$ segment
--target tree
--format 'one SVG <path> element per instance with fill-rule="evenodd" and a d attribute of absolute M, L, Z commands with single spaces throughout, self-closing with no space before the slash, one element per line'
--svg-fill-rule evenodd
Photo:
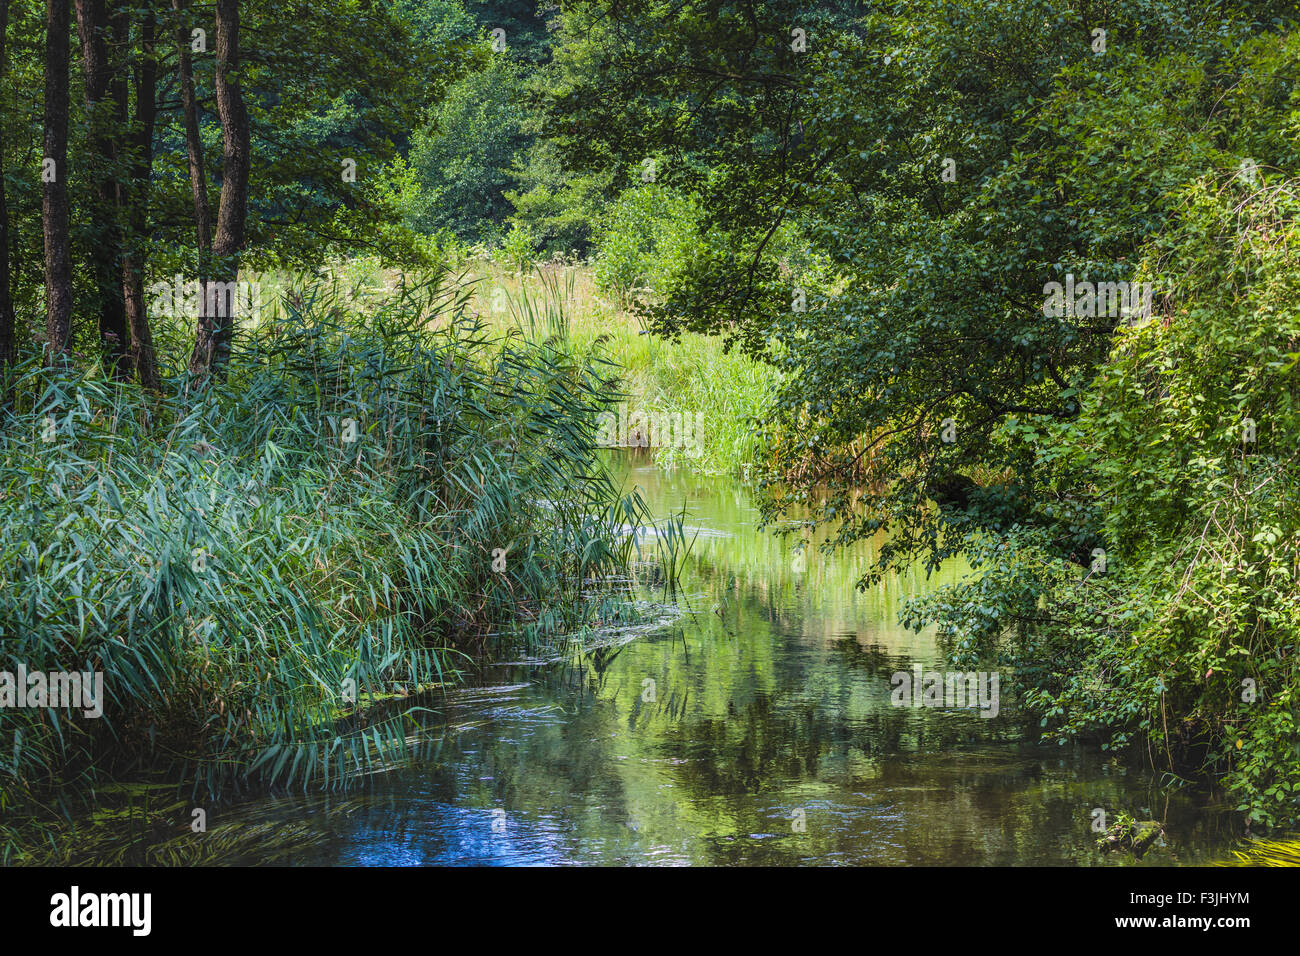
<path fill-rule="evenodd" d="M 124 177 L 119 188 L 125 236 L 121 256 L 121 285 L 130 336 L 130 363 L 143 386 L 156 389 L 159 385 L 159 376 L 144 295 L 146 260 L 144 243 L 147 237 L 157 106 L 157 65 L 155 45 L 158 16 L 151 7 L 140 12 L 140 55 L 135 74 L 135 114 L 132 122 L 127 125 L 125 102 L 121 110 L 123 127 L 129 131 L 127 140 L 129 154 Z M 123 34 L 129 38 L 129 23 L 123 14 Z"/>
<path fill-rule="evenodd" d="M 67 161 L 69 112 L 70 26 L 69 0 L 46 0 L 46 14 L 44 135 L 42 211 L 45 257 L 46 322 L 47 344 L 50 360 L 70 352 L 73 290 L 69 228 L 68 169 Z"/>
<path fill-rule="evenodd" d="M 186 18 L 190 0 L 173 0 L 173 8 L 176 14 L 175 39 L 177 54 L 177 75 L 182 101 L 182 121 L 194 207 L 194 215 L 199 267 L 199 281 L 206 282 L 206 262 L 211 250 L 211 214 L 207 192 L 203 145 L 199 127 L 192 58 L 190 49 L 191 39 Z"/>
<path fill-rule="evenodd" d="M 929 568 L 962 552 L 978 573 L 904 613 L 909 626 L 936 625 L 958 667 L 1007 660 L 1049 735 L 1107 731 L 1116 746 L 1144 734 L 1176 773 L 1187 756 L 1224 770 L 1256 821 L 1294 820 L 1300 767 L 1295 758 L 1296 510 L 1294 243 L 1296 5 L 1278 0 L 1188 6 L 1133 0 L 905 0 L 809 31 L 801 62 L 785 38 L 805 14 L 773 2 L 741 6 L 691 0 L 679 6 L 590 2 L 567 7 L 550 126 L 574 168 L 624 168 L 655 155 L 701 198 L 706 246 L 649 314 L 658 333 L 690 331 L 720 334 L 783 371 L 770 424 L 783 442 L 764 503 L 765 516 L 829 525 L 829 547 L 886 532 L 871 579 L 924 558 Z M 1243 680 L 1270 687 L 1265 706 L 1238 707 Z M 1245 417 L 1277 429 L 1242 448 Z M 1140 336 L 1128 328 L 1156 316 Z"/>
<path fill-rule="evenodd" d="M 144 287 L 161 276 L 197 277 L 208 288 L 269 268 L 302 269 L 359 247 L 399 263 L 419 261 L 427 252 L 398 209 L 408 188 L 400 154 L 425 109 L 471 66 L 472 22 L 455 0 L 430 5 L 445 12 L 459 10 L 466 29 L 440 30 L 442 13 L 420 21 L 421 4 L 384 5 L 367 0 L 245 0 L 235 5 L 172 3 L 169 10 L 120 0 L 76 0 L 76 25 L 55 6 L 10 5 L 6 49 L 9 68 L 3 124 L 6 263 L 15 349 L 21 349 L 19 326 L 45 285 L 45 338 L 59 354 L 105 353 L 104 368 L 121 379 L 134 374 L 147 384 L 158 382 L 152 337 L 171 345 L 175 334 L 150 313 Z M 209 344 L 218 368 L 228 350 L 233 317 L 203 316 L 183 359 L 206 367 Z M 51 17 L 79 30 L 77 76 L 63 83 L 56 65 L 64 45 L 45 23 Z M 187 42 L 194 27 L 203 27 L 207 44 Z M 46 70 L 43 48 L 54 57 L 54 70 Z"/>
<path fill-rule="evenodd" d="M 429 233 L 448 227 L 464 240 L 484 240 L 500 228 L 512 210 L 505 193 L 512 181 L 508 169 L 530 140 L 524 128 L 526 112 L 520 101 L 522 94 L 522 70 L 508 58 L 499 57 L 480 72 L 470 74 L 454 86 L 431 118 L 430 123 L 415 136 L 410 163 L 424 186 L 425 199 L 414 224 Z"/>
<path fill-rule="evenodd" d="M 118 278 L 123 239 L 118 222 L 118 200 L 116 180 L 118 149 L 114 130 L 119 128 L 119 111 L 109 98 L 110 86 L 122 87 L 117 78 L 123 68 L 123 53 L 119 48 L 115 62 L 110 62 L 108 48 L 109 14 L 104 0 L 74 0 L 81 48 L 84 76 L 84 94 L 91 133 L 89 143 L 92 154 L 89 158 L 95 169 L 95 201 L 91 209 L 93 244 L 91 252 L 93 268 L 92 289 L 98 308 L 101 343 L 110 374 L 120 379 L 129 374 L 127 363 L 128 334 L 122 286 Z M 115 16 L 126 17 L 126 10 L 115 11 Z"/>
<path fill-rule="evenodd" d="M 4 127 L 0 124 L 0 377 L 5 374 L 14 357 L 15 349 L 16 319 L 11 288 L 9 218 L 4 171 L 7 170 Z M 0 89 L 7 80 L 8 64 L 7 38 L 9 15 L 9 0 L 0 0 Z"/>
<path fill-rule="evenodd" d="M 1042 121 L 1054 85 L 1100 84 L 1137 43 L 1150 55 L 1189 56 L 1213 71 L 1241 41 L 1290 8 L 1284 3 L 1218 5 L 1211 24 L 1195 12 L 1152 4 L 908 0 L 861 15 L 847 5 L 732 4 L 697 0 L 669 9 L 596 0 L 566 7 L 548 126 L 574 169 L 628 169 L 657 156 L 660 179 L 699 193 L 706 247 L 649 314 L 658 333 L 716 332 L 786 372 L 773 416 L 806 480 L 769 489 L 768 518 L 819 499 L 814 517 L 833 526 L 841 543 L 890 530 L 876 574 L 923 556 L 933 565 L 962 549 L 967 532 L 1031 524 L 1046 529 L 1060 555 L 1085 564 L 1101 533 L 1084 476 L 1038 454 L 1034 432 L 1007 431 L 1006 424 L 1029 416 L 1068 421 L 1109 348 L 1118 316 L 1047 321 L 1042 311 L 1045 283 L 1074 274 L 1096 280 L 1128 280 L 1137 249 L 1166 223 L 1174 202 L 1163 185 L 1202 162 L 1189 152 L 1176 169 L 1163 159 L 1141 166 L 1114 159 L 1071 182 L 1082 130 Z M 795 253 L 830 265 L 821 270 L 793 268 Z M 1108 30 L 1112 48 L 1099 53 L 1092 30 Z M 1175 126 L 1184 136 L 1206 117 Z"/>
<path fill-rule="evenodd" d="M 212 252 L 214 274 L 228 282 L 237 280 L 240 255 L 244 247 L 249 183 L 250 145 L 250 125 L 236 72 L 239 67 L 239 0 L 217 0 L 217 55 L 215 83 L 218 112 L 222 123 L 224 149 L 217 223 Z M 191 372 L 206 376 L 219 372 L 229 356 L 234 317 L 226 307 L 213 308 L 216 298 L 213 279 L 205 284 L 204 302 L 190 364 Z"/>

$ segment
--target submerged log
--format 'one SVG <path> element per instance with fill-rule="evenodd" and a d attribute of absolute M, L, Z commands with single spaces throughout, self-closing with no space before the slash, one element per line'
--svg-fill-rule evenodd
<path fill-rule="evenodd" d="M 1098 848 L 1102 853 L 1117 850 L 1130 850 L 1138 860 L 1144 855 L 1157 838 L 1164 834 L 1163 824 L 1155 821 L 1120 822 L 1109 829 L 1106 834 L 1096 841 Z"/>

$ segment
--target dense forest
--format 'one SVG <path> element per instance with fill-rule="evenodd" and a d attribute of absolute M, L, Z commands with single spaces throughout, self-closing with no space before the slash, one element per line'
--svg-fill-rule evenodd
<path fill-rule="evenodd" d="M 646 504 L 604 469 L 602 423 L 629 395 L 668 410 L 703 409 L 692 447 L 657 450 L 656 461 L 753 481 L 764 523 L 827 557 L 872 540 L 874 564 L 847 585 L 866 590 L 892 574 L 968 561 L 969 573 L 902 604 L 900 623 L 936 633 L 953 667 L 1003 669 L 1036 744 L 1097 746 L 1182 784 L 1215 788 L 1257 829 L 1300 826 L 1300 310 L 1300 8 L 1287 0 L 682 0 L 390 0 L 0 0 L 0 673 L 103 675 L 97 717 L 23 701 L 31 686 L 0 678 L 0 856 L 18 860 L 112 784 L 146 780 L 214 798 L 285 786 L 336 787 L 401 753 L 424 696 L 513 647 L 550 648 L 638 610 L 626 575 L 673 579 L 683 560 L 682 523 L 645 538 Z M 579 294 L 601 306 L 585 335 L 566 312 Z"/>

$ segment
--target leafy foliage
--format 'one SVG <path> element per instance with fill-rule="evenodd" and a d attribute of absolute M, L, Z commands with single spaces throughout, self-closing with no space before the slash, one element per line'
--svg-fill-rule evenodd
<path fill-rule="evenodd" d="M 424 128 L 415 137 L 410 161 L 420 178 L 425 193 L 413 224 L 427 233 L 446 227 L 462 239 L 479 242 L 494 236 L 512 211 L 504 192 L 511 182 L 508 170 L 528 139 L 524 129 L 525 111 L 520 103 L 521 69 L 507 58 L 496 58 L 484 69 L 471 74 L 454 86 Z"/>
<path fill-rule="evenodd" d="M 779 445 L 764 514 L 775 523 L 806 508 L 834 531 L 827 548 L 889 531 L 871 580 L 922 557 L 930 566 L 965 551 L 979 576 L 906 612 L 912 625 L 937 624 L 959 658 L 1001 655 L 1016 671 L 1050 736 L 1100 733 L 1114 746 L 1145 738 L 1167 768 L 1217 770 L 1257 822 L 1297 820 L 1295 714 L 1294 324 L 1288 312 L 1296 143 L 1297 72 L 1294 8 L 1284 3 L 1048 2 L 902 0 L 863 12 L 765 3 L 740 7 L 704 1 L 682 5 L 579 3 L 565 9 L 549 128 L 571 166 L 628 174 L 647 156 L 666 157 L 664 183 L 697 196 L 704 242 L 647 310 L 656 332 L 717 334 L 775 366 L 782 382 L 769 423 Z M 1156 322 L 1132 331 L 1133 315 L 1111 305 L 1052 311 L 1049 284 L 1151 283 Z M 1249 416 L 1261 435 L 1244 455 L 1240 431 Z M 809 24 L 802 54 L 790 42 L 791 26 Z M 1246 679 L 1260 688 L 1254 704 L 1240 699 Z"/>
<path fill-rule="evenodd" d="M 1166 289 L 1154 319 L 1119 332 L 1114 350 L 1082 397 L 1080 416 L 1067 422 L 1013 421 L 1004 428 L 1033 439 L 1044 465 L 1084 475 L 1104 548 L 1086 575 L 1052 555 L 1052 542 L 1023 528 L 991 540 L 980 553 L 989 564 L 983 577 L 913 609 L 915 624 L 937 619 L 965 652 L 989 649 L 1009 625 L 1017 632 L 1009 658 L 1034 688 L 1029 698 L 1049 735 L 1099 734 L 1109 747 L 1145 736 L 1170 771 L 1184 772 L 1190 759 L 1221 774 L 1251 820 L 1269 825 L 1290 823 L 1300 814 L 1296 644 L 1300 629 L 1300 518 L 1296 365 L 1300 357 L 1300 323 L 1291 304 L 1296 301 L 1294 157 L 1272 146 L 1250 122 L 1243 132 L 1285 168 L 1245 173 L 1236 154 L 1218 153 L 1218 170 L 1195 178 L 1165 197 L 1172 219 L 1143 249 L 1138 272 Z M 1269 37 L 1244 45 L 1242 83 L 1223 97 L 1229 112 L 1248 101 L 1291 106 L 1272 92 L 1283 70 L 1295 72 L 1296 39 Z M 1134 74 L 1143 84 L 1158 77 L 1143 66 Z M 1208 144 L 1191 140 L 1190 152 L 1210 151 Z"/>
<path fill-rule="evenodd" d="M 692 199 L 664 186 L 649 183 L 628 188 L 606 211 L 596 239 L 597 261 L 595 274 L 597 290 L 611 297 L 620 308 L 636 299 L 670 287 L 699 247 L 698 233 L 699 209 Z"/>

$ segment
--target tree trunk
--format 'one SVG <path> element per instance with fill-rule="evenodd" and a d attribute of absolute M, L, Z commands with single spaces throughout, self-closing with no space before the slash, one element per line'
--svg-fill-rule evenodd
<path fill-rule="evenodd" d="M 68 121 L 69 117 L 70 17 L 69 0 L 47 0 L 45 67 L 44 148 L 42 168 L 42 212 L 45 270 L 47 344 L 50 362 L 70 354 L 73 294 L 70 247 L 67 172 Z"/>
<path fill-rule="evenodd" d="M 209 276 L 212 247 L 212 222 L 206 183 L 206 171 L 203 146 L 199 128 L 188 17 L 189 0 L 171 0 L 176 15 L 175 42 L 177 53 L 177 71 L 182 103 L 182 125 L 185 137 L 196 228 L 196 264 L 200 289 L 206 289 Z M 201 340 L 205 329 L 212 328 L 212 317 L 207 307 L 206 296 L 201 296 L 197 326 L 195 355 L 199 354 Z"/>
<path fill-rule="evenodd" d="M 9 255 L 9 219 L 3 173 L 0 173 L 0 380 L 15 357 L 15 314 L 12 300 Z M 9 0 L 0 0 L 0 88 L 4 83 L 7 73 L 7 49 L 6 42 L 9 7 Z M 2 123 L 0 123 L 0 172 L 5 169 L 6 165 Z M 8 388 L 0 396 L 0 402 L 8 401 Z"/>
<path fill-rule="evenodd" d="M 154 10 L 145 8 L 142 13 L 141 30 L 141 60 L 136 73 L 136 108 L 131 138 L 132 151 L 129 181 L 125 182 L 119 193 L 125 213 L 127 236 L 122 258 L 122 289 L 130 335 L 130 359 L 142 385 L 151 389 L 159 389 L 160 381 L 144 297 L 145 248 L 153 157 L 152 147 L 156 115 L 157 66 L 155 46 L 156 16 Z"/>
<path fill-rule="evenodd" d="M 112 105 L 107 98 L 114 74 L 124 68 L 124 55 L 119 50 L 117 62 L 110 62 L 107 40 L 109 21 L 105 0 L 74 0 L 83 62 L 85 99 L 91 132 L 90 145 L 94 155 L 96 200 L 90 211 L 94 237 L 92 266 L 101 340 L 106 363 L 113 378 L 128 379 L 126 314 L 117 272 L 123 240 L 117 214 L 118 196 L 113 174 L 118 154 L 117 136 L 108 131 L 117 127 L 115 116 L 106 115 L 105 107 Z"/>
<path fill-rule="evenodd" d="M 212 277 L 205 289 L 203 314 L 200 318 L 190 368 L 201 376 L 212 374 L 220 376 L 229 357 L 234 323 L 233 310 L 227 307 L 228 298 L 214 294 L 213 281 L 234 281 L 238 279 L 239 258 L 245 239 L 250 157 L 250 127 L 238 79 L 234 74 L 239 64 L 239 27 L 238 0 L 216 0 L 216 54 L 215 87 L 218 113 L 223 126 L 223 169 L 216 232 L 213 242 Z"/>
<path fill-rule="evenodd" d="M 177 14 L 176 41 L 178 61 L 178 78 L 182 99 L 183 121 L 195 215 L 200 283 L 206 279 L 206 260 L 212 248 L 211 227 L 211 215 L 207 193 L 202 140 L 200 136 L 190 43 L 185 16 L 190 0 L 173 0 L 173 7 Z"/>

